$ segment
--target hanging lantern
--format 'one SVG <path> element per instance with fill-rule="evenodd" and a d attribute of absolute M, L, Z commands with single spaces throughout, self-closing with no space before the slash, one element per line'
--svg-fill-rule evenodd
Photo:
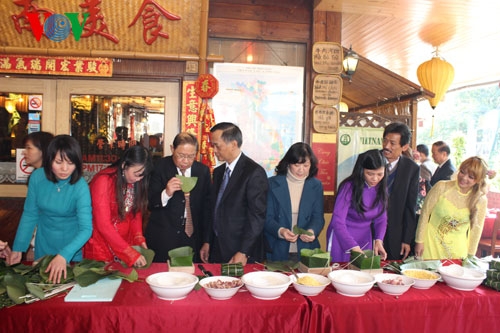
<path fill-rule="evenodd" d="M 198 78 L 195 83 L 195 91 L 197 95 L 203 99 L 212 98 L 217 94 L 219 87 L 218 81 L 213 75 L 209 74 L 200 74 Z"/>
<path fill-rule="evenodd" d="M 437 55 L 437 49 L 435 55 L 432 59 L 421 64 L 417 70 L 417 77 L 422 87 L 434 93 L 436 97 L 428 99 L 433 110 L 442 99 L 454 79 L 454 69 L 452 65 Z"/>

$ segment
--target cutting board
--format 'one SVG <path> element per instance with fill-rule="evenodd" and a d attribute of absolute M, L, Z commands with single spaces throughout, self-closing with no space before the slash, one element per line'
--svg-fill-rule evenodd
<path fill-rule="evenodd" d="M 65 302 L 111 302 L 113 299 L 121 283 L 122 279 L 115 279 L 105 278 L 99 280 L 95 283 L 86 287 L 82 287 L 79 285 L 75 285 L 71 290 L 65 297 Z"/>

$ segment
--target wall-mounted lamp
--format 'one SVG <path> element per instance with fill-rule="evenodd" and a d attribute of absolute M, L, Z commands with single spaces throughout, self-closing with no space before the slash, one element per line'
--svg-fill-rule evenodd
<path fill-rule="evenodd" d="M 349 49 L 344 56 L 343 65 L 344 70 L 345 74 L 341 72 L 341 77 L 349 79 L 349 82 L 352 82 L 352 77 L 356 71 L 359 59 L 359 55 L 352 50 L 352 44 Z"/>

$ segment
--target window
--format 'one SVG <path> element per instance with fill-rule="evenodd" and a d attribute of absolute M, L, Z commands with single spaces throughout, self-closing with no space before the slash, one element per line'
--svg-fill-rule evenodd
<path fill-rule="evenodd" d="M 131 146 L 140 145 L 148 148 L 152 152 L 153 157 L 162 156 L 163 146 L 164 120 L 164 111 L 165 98 L 152 96 L 121 96 L 99 95 L 81 95 L 72 94 L 71 99 L 71 135 L 79 141 L 82 151 L 84 163 L 113 163 L 119 159 L 124 150 Z"/>

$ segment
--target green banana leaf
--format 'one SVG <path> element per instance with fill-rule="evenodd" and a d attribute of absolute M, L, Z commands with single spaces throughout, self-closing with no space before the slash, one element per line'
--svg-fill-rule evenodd
<path fill-rule="evenodd" d="M 155 252 L 151 249 L 146 249 L 140 246 L 131 246 L 142 255 L 144 256 L 147 262 L 145 266 L 139 267 L 140 269 L 144 269 L 149 268 L 152 262 L 155 255 Z"/>
<path fill-rule="evenodd" d="M 170 258 L 170 265 L 174 267 L 175 266 L 192 266 L 193 262 L 193 255 L 194 253 L 192 248 L 188 246 L 171 249 L 168 253 Z"/>
<path fill-rule="evenodd" d="M 44 290 L 35 284 L 29 283 L 27 283 L 26 286 L 29 292 L 33 295 L 41 300 L 44 300 L 45 298 L 45 294 Z"/>
<path fill-rule="evenodd" d="M 25 284 L 26 280 L 23 276 L 10 273 L 7 273 L 4 277 L 4 285 L 5 283 L 7 293 L 9 297 L 15 304 L 19 304 L 24 303 L 24 298 L 21 298 L 26 295 L 27 291 Z"/>
<path fill-rule="evenodd" d="M 295 225 L 292 230 L 293 233 L 297 235 L 304 235 L 313 236 L 313 233 L 310 232 L 306 230 Z"/>
<path fill-rule="evenodd" d="M 298 262 L 297 262 L 289 260 L 287 261 L 267 261 L 265 265 L 266 269 L 266 270 L 271 271 L 290 272 L 290 269 L 297 269 L 299 265 L 298 266 Z"/>
<path fill-rule="evenodd" d="M 364 254 L 363 256 L 360 252 L 352 251 L 351 250 L 350 257 L 350 262 L 355 266 L 361 269 L 377 269 L 381 267 L 380 263 L 381 263 L 379 255 L 375 256 L 372 250 L 363 250 Z"/>
<path fill-rule="evenodd" d="M 319 248 L 314 249 L 301 249 L 300 253 L 301 257 L 301 262 L 306 266 L 310 268 L 326 267 L 330 265 L 330 253 L 324 251 Z"/>
<path fill-rule="evenodd" d="M 423 269 L 431 271 L 436 272 L 441 265 L 442 265 L 440 260 L 426 260 L 424 261 L 415 261 L 406 263 L 402 265 L 400 265 L 401 271 L 405 269 Z"/>
<path fill-rule="evenodd" d="M 73 269 L 75 276 L 75 280 L 80 286 L 85 287 L 95 283 L 99 280 L 107 276 L 112 274 L 112 272 L 106 271 L 102 268 L 86 268 L 75 266 Z"/>
<path fill-rule="evenodd" d="M 182 183 L 181 188 L 184 193 L 189 193 L 195 186 L 197 182 L 198 177 L 188 177 L 180 175 L 176 175 L 177 178 L 181 180 Z"/>

